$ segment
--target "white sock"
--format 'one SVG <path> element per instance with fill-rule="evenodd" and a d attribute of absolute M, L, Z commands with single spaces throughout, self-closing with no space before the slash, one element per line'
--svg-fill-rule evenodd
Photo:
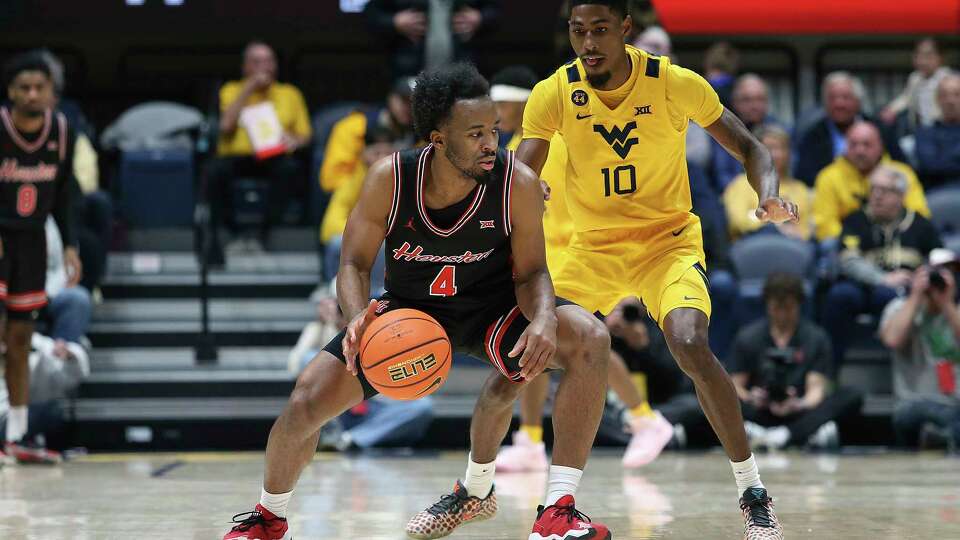
<path fill-rule="evenodd" d="M 738 491 L 738 497 L 742 495 L 748 488 L 755 487 L 764 488 L 759 476 L 759 471 L 752 453 L 747 460 L 740 462 L 730 462 L 734 473 Z"/>
<path fill-rule="evenodd" d="M 26 435 L 28 428 L 28 410 L 27 406 L 14 406 L 9 409 L 6 428 L 6 441 L 11 442 L 15 442 L 19 441 Z"/>
<path fill-rule="evenodd" d="M 268 493 L 264 488 L 262 490 L 260 501 L 260 505 L 276 516 L 281 518 L 285 518 L 288 505 L 294 491 L 278 494 L 274 494 Z"/>
<path fill-rule="evenodd" d="M 475 496 L 481 499 L 486 498 L 492 490 L 495 471 L 495 462 L 491 462 L 484 464 L 473 462 L 471 453 L 464 479 L 464 486 L 470 496 Z"/>
<path fill-rule="evenodd" d="M 551 465 L 549 471 L 547 491 L 546 499 L 544 505 L 546 507 L 553 505 L 561 498 L 567 495 L 574 496 L 584 471 L 569 467 Z"/>
<path fill-rule="evenodd" d="M 790 430 L 785 426 L 779 426 L 777 427 L 768 429 L 766 435 L 766 441 L 769 447 L 776 449 L 780 449 L 785 447 L 791 436 Z"/>

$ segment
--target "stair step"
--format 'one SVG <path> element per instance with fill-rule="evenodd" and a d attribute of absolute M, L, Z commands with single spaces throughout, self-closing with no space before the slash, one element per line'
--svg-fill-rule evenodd
<path fill-rule="evenodd" d="M 167 321 L 190 322 L 200 321 L 201 305 L 199 299 L 126 299 L 124 300 L 109 300 L 95 308 L 93 320 L 97 323 L 118 322 L 139 322 L 143 321 L 162 322 Z M 209 304 L 209 315 L 212 322 L 265 320 L 276 321 L 295 321 L 302 326 L 316 316 L 316 309 L 305 299 L 212 299 Z"/>

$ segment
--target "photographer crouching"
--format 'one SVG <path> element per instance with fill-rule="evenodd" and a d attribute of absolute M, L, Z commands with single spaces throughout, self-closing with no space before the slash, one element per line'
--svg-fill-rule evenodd
<path fill-rule="evenodd" d="M 883 343 L 893 351 L 893 383 L 896 403 L 893 415 L 893 424 L 898 443 L 910 447 L 919 445 L 924 448 L 927 433 L 945 438 L 948 447 L 956 449 L 960 442 L 960 391 L 956 382 L 960 369 L 960 309 L 958 299 L 956 274 L 960 271 L 960 260 L 954 252 L 942 248 L 931 250 L 928 266 L 922 267 L 915 272 L 909 295 L 896 299 L 887 306 L 880 327 L 880 336 Z"/>
<path fill-rule="evenodd" d="M 788 446 L 808 446 L 821 449 L 834 448 L 839 445 L 837 421 L 846 416 L 857 414 L 862 404 L 862 395 L 858 390 L 842 387 L 831 390 L 834 369 L 830 341 L 823 328 L 800 316 L 805 297 L 802 279 L 792 274 L 776 273 L 769 276 L 764 286 L 763 295 L 768 317 L 744 328 L 737 335 L 728 367 L 741 402 L 748 437 L 753 448 L 779 449 Z"/>

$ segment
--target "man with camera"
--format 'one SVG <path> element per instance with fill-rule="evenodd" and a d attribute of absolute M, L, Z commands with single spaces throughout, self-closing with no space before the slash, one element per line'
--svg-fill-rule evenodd
<path fill-rule="evenodd" d="M 823 324 L 830 332 L 838 371 L 842 363 L 849 338 L 855 331 L 854 325 L 858 314 L 867 313 L 878 317 L 889 302 L 903 293 L 910 284 L 914 270 L 924 264 L 931 250 L 942 245 L 938 232 L 930 221 L 918 213 L 905 207 L 908 180 L 901 170 L 882 164 L 869 175 L 870 187 L 865 206 L 847 217 L 842 223 L 840 265 L 842 279 L 831 287 L 824 305 Z"/>
<path fill-rule="evenodd" d="M 763 292 L 768 317 L 743 328 L 736 337 L 728 368 L 740 399 L 751 446 L 773 449 L 806 445 L 822 448 L 835 447 L 838 443 L 836 421 L 860 410 L 862 395 L 854 389 L 840 388 L 830 391 L 833 368 L 831 347 L 825 331 L 815 324 L 801 317 L 801 307 L 805 299 L 804 284 L 798 276 L 776 272 L 768 277 Z"/>
<path fill-rule="evenodd" d="M 956 384 L 960 363 L 960 311 L 957 304 L 956 272 L 960 271 L 960 260 L 955 253 L 945 249 L 935 249 L 930 253 L 929 264 L 915 271 L 909 295 L 895 300 L 886 307 L 880 329 L 880 336 L 885 345 L 893 350 L 893 379 L 896 402 L 893 417 L 894 429 L 899 445 L 914 446 L 919 442 L 926 425 L 946 439 L 949 447 L 955 448 L 960 441 L 960 392 Z"/>

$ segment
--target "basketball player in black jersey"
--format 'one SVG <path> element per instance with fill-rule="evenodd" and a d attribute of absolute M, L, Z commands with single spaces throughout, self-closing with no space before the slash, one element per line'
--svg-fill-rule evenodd
<path fill-rule="evenodd" d="M 6 349 L 5 375 L 11 408 L 7 420 L 4 451 L 20 462 L 55 463 L 60 461 L 60 455 L 23 439 L 28 432 L 27 417 L 29 382 L 28 358 L 35 320 L 39 309 L 46 305 L 45 283 L 47 266 L 45 223 L 49 215 L 53 215 L 65 245 L 64 258 L 70 286 L 76 285 L 82 276 L 71 212 L 73 196 L 79 192 L 72 171 L 73 137 L 62 114 L 53 112 L 49 107 L 53 100 L 53 85 L 49 67 L 38 53 L 25 53 L 10 60 L 4 71 L 11 108 L 0 107 L 0 244 L 0 297 L 4 310 L 3 338 Z"/>
<path fill-rule="evenodd" d="M 266 470 L 261 500 L 253 512 L 239 515 L 224 540 L 274 540 L 291 538 L 284 514 L 298 476 L 314 454 L 322 424 L 377 392 L 365 380 L 356 360 L 359 339 L 367 325 L 381 312 L 404 307 L 424 310 L 442 323 L 456 350 L 487 359 L 495 367 L 476 406 L 471 437 L 471 457 L 464 482 L 409 522 L 406 533 L 413 538 L 430 539 L 448 535 L 461 523 L 491 518 L 497 509 L 492 482 L 496 452 L 509 427 L 514 402 L 524 383 L 549 367 L 564 371 L 554 410 L 556 440 L 546 502 L 539 511 L 531 538 L 565 537 L 610 539 L 609 529 L 577 512 L 573 497 L 596 434 L 604 399 L 609 338 L 603 324 L 583 309 L 555 297 L 546 266 L 542 225 L 543 195 L 538 178 L 510 152 L 498 151 L 498 116 L 486 81 L 471 65 L 459 64 L 419 76 L 412 100 L 417 135 L 431 144 L 375 163 L 370 170 L 358 202 L 346 225 L 337 284 L 339 302 L 350 323 L 302 372 L 285 410 L 272 428 L 266 450 Z M 370 302 L 369 271 L 383 241 L 386 245 L 386 296 Z"/>

